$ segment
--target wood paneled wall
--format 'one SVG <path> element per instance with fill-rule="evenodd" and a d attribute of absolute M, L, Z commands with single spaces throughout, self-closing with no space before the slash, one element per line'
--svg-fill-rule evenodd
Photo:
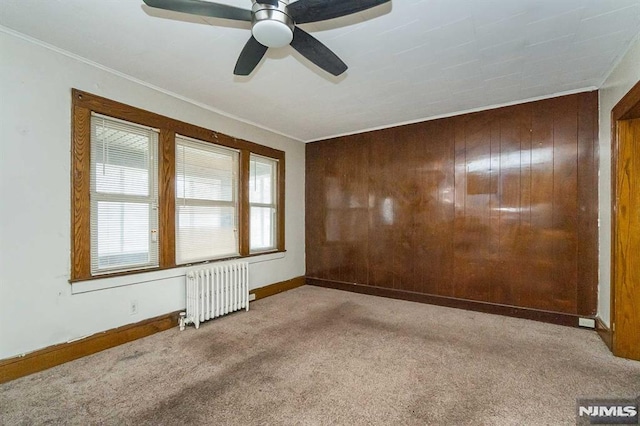
<path fill-rule="evenodd" d="M 306 255 L 307 277 L 339 283 L 347 283 L 585 316 L 595 316 L 597 300 L 597 119 L 598 113 L 597 92 L 589 92 L 312 143 L 306 147 Z"/>

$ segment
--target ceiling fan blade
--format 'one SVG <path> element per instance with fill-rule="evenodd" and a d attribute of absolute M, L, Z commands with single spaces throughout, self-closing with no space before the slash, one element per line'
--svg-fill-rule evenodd
<path fill-rule="evenodd" d="M 347 65 L 336 55 L 328 48 L 314 37 L 297 27 L 295 27 L 293 39 L 291 46 L 309 60 L 324 70 L 336 76 L 340 75 L 348 69 Z"/>
<path fill-rule="evenodd" d="M 227 5 L 198 0 L 143 0 L 145 4 L 151 7 L 203 16 L 236 20 L 243 21 L 252 21 L 252 16 L 251 10 L 239 8 Z"/>
<path fill-rule="evenodd" d="M 316 22 L 335 18 L 363 11 L 376 6 L 389 2 L 391 0 L 299 0 L 288 5 L 288 11 L 296 24 Z"/>
<path fill-rule="evenodd" d="M 255 68 L 262 59 L 268 48 L 260 43 L 252 36 L 248 41 L 242 51 L 239 57 L 234 70 L 234 75 L 248 76 Z"/>

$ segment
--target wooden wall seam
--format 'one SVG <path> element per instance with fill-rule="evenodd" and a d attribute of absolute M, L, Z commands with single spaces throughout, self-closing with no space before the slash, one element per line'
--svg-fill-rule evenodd
<path fill-rule="evenodd" d="M 306 263 L 307 277 L 407 291 L 591 317 L 596 313 L 597 295 L 597 92 L 588 92 L 310 143 L 306 147 Z"/>

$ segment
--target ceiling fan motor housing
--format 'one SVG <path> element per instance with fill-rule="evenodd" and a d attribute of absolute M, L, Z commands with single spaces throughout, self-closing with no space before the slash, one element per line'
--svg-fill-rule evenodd
<path fill-rule="evenodd" d="M 282 47 L 290 44 L 293 39 L 294 22 L 287 12 L 287 3 L 280 1 L 273 1 L 269 4 L 254 2 L 252 9 L 252 33 L 256 40 L 267 47 Z"/>

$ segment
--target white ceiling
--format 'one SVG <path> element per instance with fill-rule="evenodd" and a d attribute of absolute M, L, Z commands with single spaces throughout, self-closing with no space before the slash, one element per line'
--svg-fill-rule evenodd
<path fill-rule="evenodd" d="M 598 87 L 640 30 L 640 0 L 397 0 L 359 14 L 319 23 L 300 26 L 324 43 L 349 65 L 349 71 L 336 78 L 316 68 L 291 48 L 271 49 L 251 77 L 237 77 L 232 74 L 236 59 L 250 35 L 250 27 L 244 23 L 205 18 L 147 8 L 140 0 L 0 0 L 0 25 L 29 36 L 230 115 L 302 141 L 308 141 L 522 100 Z M 251 8 L 251 0 L 219 0 L 230 5 Z"/>

